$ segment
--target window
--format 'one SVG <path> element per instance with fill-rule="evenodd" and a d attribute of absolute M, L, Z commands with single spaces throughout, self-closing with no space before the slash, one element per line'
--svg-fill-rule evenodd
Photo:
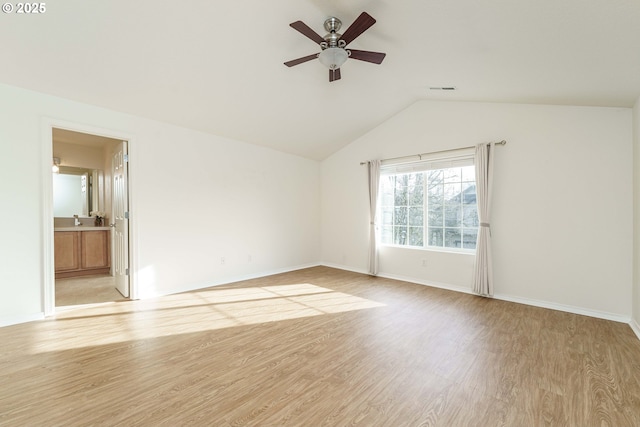
<path fill-rule="evenodd" d="M 382 244 L 405 246 L 475 250 L 477 237 L 478 225 L 475 178 L 475 170 L 472 157 L 466 157 L 461 159 L 423 162 L 407 165 L 383 166 L 381 173 L 378 220 L 379 228 L 379 239 Z"/>

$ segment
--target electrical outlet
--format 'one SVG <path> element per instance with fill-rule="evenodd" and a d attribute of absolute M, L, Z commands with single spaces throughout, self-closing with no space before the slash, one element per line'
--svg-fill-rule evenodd
<path fill-rule="evenodd" d="M 250 255 L 248 255 L 247 260 L 250 264 L 252 261 L 252 256 Z"/>
<path fill-rule="evenodd" d="M 220 262 L 221 260 L 221 265 L 225 265 L 225 258 L 223 257 L 221 257 Z"/>
<path fill-rule="evenodd" d="M 422 259 L 422 267 L 427 267 L 427 259 Z"/>

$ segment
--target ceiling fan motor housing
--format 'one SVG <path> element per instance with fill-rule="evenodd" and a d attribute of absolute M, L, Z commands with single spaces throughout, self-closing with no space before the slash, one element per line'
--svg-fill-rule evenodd
<path fill-rule="evenodd" d="M 342 23 L 339 18 L 333 17 L 329 17 L 329 18 L 325 20 L 324 25 L 325 30 L 331 33 L 332 32 L 337 32 L 341 27 Z"/>
<path fill-rule="evenodd" d="M 344 41 L 340 43 L 341 34 L 337 32 L 341 27 L 342 23 L 337 17 L 331 17 L 324 21 L 324 29 L 329 32 L 323 37 L 327 44 L 321 43 L 321 48 L 326 49 L 328 47 L 344 47 L 347 45 Z"/>

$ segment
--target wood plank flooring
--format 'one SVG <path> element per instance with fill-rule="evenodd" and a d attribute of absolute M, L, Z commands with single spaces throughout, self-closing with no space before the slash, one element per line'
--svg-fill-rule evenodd
<path fill-rule="evenodd" d="M 640 343 L 629 325 L 326 268 L 314 268 L 161 298 L 65 310 L 52 319 L 0 328 L 0 426 L 341 426 L 640 426 Z"/>

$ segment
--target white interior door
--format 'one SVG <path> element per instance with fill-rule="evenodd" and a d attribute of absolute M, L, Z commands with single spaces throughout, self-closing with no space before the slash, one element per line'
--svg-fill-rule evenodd
<path fill-rule="evenodd" d="M 128 238 L 129 222 L 127 181 L 128 177 L 128 167 L 127 142 L 123 141 L 120 147 L 114 154 L 112 165 L 112 187 L 113 191 L 112 204 L 112 215 L 113 239 L 114 251 L 113 268 L 116 281 L 116 289 L 125 297 L 129 297 L 129 269 Z"/>

